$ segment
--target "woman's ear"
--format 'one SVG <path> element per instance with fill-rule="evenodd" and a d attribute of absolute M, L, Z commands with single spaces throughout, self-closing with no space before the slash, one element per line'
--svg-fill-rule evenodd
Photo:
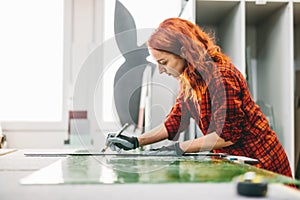
<path fill-rule="evenodd" d="M 186 59 L 186 49 L 183 47 L 181 47 L 180 52 L 180 57 L 183 57 L 181 58 Z"/>

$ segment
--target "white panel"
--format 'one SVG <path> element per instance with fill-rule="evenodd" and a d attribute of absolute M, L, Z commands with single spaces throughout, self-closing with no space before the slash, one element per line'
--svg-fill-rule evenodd
<path fill-rule="evenodd" d="M 93 40 L 93 36 L 94 26 L 93 28 L 94 22 L 94 0 L 74 0 L 73 3 L 73 21 L 73 42 L 77 43 L 81 43 L 85 44 L 90 42 Z"/>
<path fill-rule="evenodd" d="M 95 16 L 94 21 L 94 28 L 95 32 L 94 33 L 95 37 L 94 39 L 97 44 L 101 43 L 103 41 L 104 37 L 104 19 L 103 15 L 104 11 L 104 1 L 102 0 L 95 0 L 94 7 L 94 12 Z"/>
<path fill-rule="evenodd" d="M 194 23 L 196 23 L 196 15 L 195 11 L 196 7 L 195 8 L 196 4 L 196 0 L 189 0 L 186 4 L 182 11 L 180 15 L 180 18 L 188 20 Z"/>
<path fill-rule="evenodd" d="M 89 88 L 88 82 L 89 82 L 90 73 L 94 72 L 88 72 L 83 69 L 83 65 L 88 65 L 85 63 L 92 50 L 95 45 L 95 12 L 97 12 L 95 5 L 97 5 L 97 9 L 103 5 L 95 4 L 94 0 L 73 0 L 73 7 L 72 35 L 71 58 L 71 86 L 71 100 L 74 105 L 71 105 L 70 109 L 83 110 L 88 110 L 89 100 L 88 94 Z M 81 91 L 81 95 L 76 94 L 75 98 L 72 93 L 76 90 L 77 91 Z M 81 80 L 78 80 L 79 75 L 81 77 L 86 76 L 85 81 Z M 97 40 L 102 36 L 97 35 Z M 98 25 L 97 30 L 98 32 L 100 28 Z M 100 18 L 97 18 L 98 23 Z"/>
<path fill-rule="evenodd" d="M 236 5 L 229 13 L 228 15 L 221 24 L 219 30 L 219 36 L 221 36 L 221 46 L 223 49 L 224 53 L 228 55 L 231 59 L 233 63 L 244 75 L 245 77 L 245 51 L 241 51 L 241 49 L 245 49 L 245 10 L 244 3 L 239 3 L 241 4 Z"/>

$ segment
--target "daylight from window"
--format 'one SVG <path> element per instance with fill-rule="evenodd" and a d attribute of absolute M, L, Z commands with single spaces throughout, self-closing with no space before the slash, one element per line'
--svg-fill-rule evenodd
<path fill-rule="evenodd" d="M 64 1 L 60 0 L 13 0 L 9 1 L 0 1 L 0 22 L 1 26 L 0 39 L 0 53 L 1 57 L 0 62 L 0 121 L 60 121 L 62 117 L 63 96 L 63 15 Z"/>

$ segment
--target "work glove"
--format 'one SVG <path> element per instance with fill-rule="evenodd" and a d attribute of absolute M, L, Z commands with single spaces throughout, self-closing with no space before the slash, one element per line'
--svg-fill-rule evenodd
<path fill-rule="evenodd" d="M 116 133 L 109 133 L 106 140 L 106 146 L 110 147 L 112 151 L 119 151 L 120 149 L 129 150 L 135 149 L 139 147 L 139 143 L 137 137 L 130 137 L 123 135 L 116 136 L 115 137 Z"/>
<path fill-rule="evenodd" d="M 185 153 L 184 152 L 180 147 L 178 142 L 176 142 L 176 143 L 156 149 L 152 149 L 143 151 L 142 154 L 147 155 L 160 155 L 165 156 L 163 155 L 170 156 L 181 156 Z"/>

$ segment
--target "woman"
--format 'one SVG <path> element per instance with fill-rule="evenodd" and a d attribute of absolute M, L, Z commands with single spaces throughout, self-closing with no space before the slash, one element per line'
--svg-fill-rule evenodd
<path fill-rule="evenodd" d="M 160 73 L 165 73 L 174 77 L 180 82 L 181 89 L 174 106 L 162 125 L 138 137 L 129 137 L 122 135 L 115 137 L 108 137 L 107 142 L 108 146 L 116 146 L 123 149 L 128 150 L 157 142 L 166 139 L 172 140 L 178 136 L 178 134 L 188 127 L 190 118 L 194 119 L 204 135 L 203 137 L 170 145 L 159 149 L 157 151 L 171 152 L 177 155 L 181 155 L 186 152 L 187 153 L 213 150 L 217 153 L 226 153 L 232 155 L 245 156 L 258 159 L 260 162 L 256 166 L 262 168 L 291 177 L 292 175 L 287 156 L 275 133 L 270 127 L 266 118 L 252 98 L 243 75 L 231 63 L 229 58 L 221 52 L 220 47 L 214 44 L 212 39 L 196 25 L 188 21 L 177 18 L 171 18 L 163 21 L 152 35 L 148 41 L 148 45 L 149 51 L 158 64 L 158 69 Z"/>

